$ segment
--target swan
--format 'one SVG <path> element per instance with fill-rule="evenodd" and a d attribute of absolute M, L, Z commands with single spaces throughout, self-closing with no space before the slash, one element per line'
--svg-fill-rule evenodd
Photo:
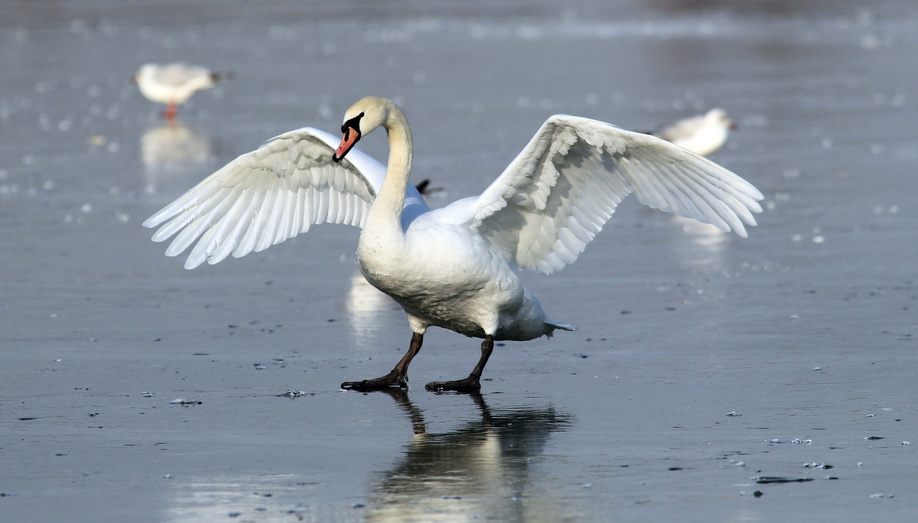
<path fill-rule="evenodd" d="M 177 106 L 184 103 L 197 91 L 210 88 L 220 82 L 230 79 L 232 72 L 213 72 L 204 67 L 187 65 L 183 63 L 159 64 L 148 63 L 143 65 L 132 78 L 132 82 L 137 84 L 142 94 L 152 102 L 169 104 L 164 116 L 170 121 L 174 120 L 177 110 Z"/>
<path fill-rule="evenodd" d="M 680 120 L 658 133 L 653 133 L 661 138 L 693 152 L 701 156 L 707 156 L 721 148 L 728 138 L 729 132 L 737 129 L 737 125 L 729 118 L 725 110 L 718 108 L 714 108 L 702 115 L 698 115 Z"/>
<path fill-rule="evenodd" d="M 414 145 L 405 115 L 391 100 L 368 96 L 354 103 L 345 113 L 341 139 L 312 128 L 298 129 L 273 138 L 256 150 L 238 157 L 145 221 L 144 227 L 160 227 L 152 239 L 159 242 L 176 235 L 165 254 L 174 257 L 195 243 L 184 265 L 188 269 L 261 250 L 308 230 L 312 224 L 330 222 L 361 226 L 356 259 L 367 281 L 402 305 L 413 334 L 406 354 L 389 373 L 379 378 L 342 383 L 341 388 L 365 391 L 407 386 L 409 365 L 420 350 L 426 330 L 434 325 L 482 340 L 479 362 L 465 379 L 427 383 L 428 390 L 476 391 L 496 340 L 528 340 L 575 328 L 547 316 L 535 296 L 523 285 L 514 266 L 549 274 L 573 262 L 630 192 L 648 206 L 747 235 L 744 225 L 756 225 L 752 212 L 761 212 L 761 193 L 748 182 L 721 167 L 686 150 L 649 135 L 626 131 L 600 121 L 565 115 L 551 116 L 527 145 L 496 180 L 480 194 L 431 211 L 415 187 L 409 183 Z M 354 147 L 359 140 L 381 126 L 388 132 L 389 154 L 386 168 Z"/>

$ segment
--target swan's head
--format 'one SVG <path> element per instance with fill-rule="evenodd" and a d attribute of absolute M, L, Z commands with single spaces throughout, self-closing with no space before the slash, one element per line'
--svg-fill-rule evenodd
<path fill-rule="evenodd" d="M 362 137 L 377 128 L 385 124 L 389 116 L 390 106 L 394 107 L 393 102 L 379 97 L 366 97 L 353 104 L 346 112 L 341 129 L 343 136 L 341 143 L 333 155 L 333 161 L 338 162 L 344 158 L 347 154 Z"/>
<path fill-rule="evenodd" d="M 728 116 L 725 110 L 718 108 L 713 108 L 705 115 L 705 119 L 709 122 L 726 128 L 731 130 L 735 130 L 738 128 L 735 122 L 732 121 Z"/>

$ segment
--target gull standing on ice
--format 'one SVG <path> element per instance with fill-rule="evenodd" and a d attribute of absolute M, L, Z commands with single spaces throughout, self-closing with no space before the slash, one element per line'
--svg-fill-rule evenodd
<path fill-rule="evenodd" d="M 574 327 L 547 317 L 535 296 L 522 283 L 514 266 L 550 274 L 573 262 L 630 192 L 644 205 L 694 219 L 746 236 L 744 224 L 756 225 L 752 212 L 760 212 L 761 193 L 746 181 L 710 161 L 653 136 L 626 131 L 599 121 L 564 115 L 550 116 L 523 150 L 483 193 L 431 211 L 409 180 L 413 156 L 412 135 L 403 112 L 390 100 L 369 96 L 356 102 L 345 114 L 341 141 L 317 129 L 305 128 L 285 133 L 229 163 L 144 222 L 145 227 L 161 226 L 152 239 L 159 242 L 177 234 L 165 254 L 173 257 L 195 244 L 184 266 L 189 269 L 268 248 L 325 221 L 361 227 L 356 257 L 365 279 L 404 307 L 413 334 L 408 351 L 390 373 L 379 378 L 343 383 L 341 388 L 364 391 L 407 386 L 407 368 L 421 348 L 425 331 L 433 325 L 483 340 L 478 363 L 467 378 L 426 384 L 429 390 L 474 391 L 480 389 L 480 377 L 497 340 L 529 340 Z M 388 133 L 389 153 L 387 168 L 352 147 L 379 126 Z"/>
<path fill-rule="evenodd" d="M 149 63 L 142 66 L 132 80 L 139 88 L 142 94 L 148 99 L 154 102 L 168 104 L 165 116 L 169 121 L 174 120 L 177 110 L 177 106 L 184 103 L 196 92 L 213 87 L 217 83 L 230 79 L 233 74 L 229 72 L 213 72 L 203 67 L 186 65 L 182 63 L 175 63 L 163 65 Z"/>
<path fill-rule="evenodd" d="M 730 131 L 738 129 L 736 124 L 730 120 L 725 111 L 719 108 L 713 108 L 705 114 L 681 120 L 660 132 L 652 134 L 702 156 L 708 156 L 723 146 L 727 139 Z"/>

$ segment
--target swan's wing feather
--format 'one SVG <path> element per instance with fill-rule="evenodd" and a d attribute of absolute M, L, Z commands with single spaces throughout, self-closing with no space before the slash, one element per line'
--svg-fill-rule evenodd
<path fill-rule="evenodd" d="M 153 237 L 155 242 L 176 236 L 166 253 L 170 256 L 178 255 L 197 241 L 184 267 L 191 269 L 205 262 L 215 264 L 231 254 L 236 257 L 264 249 L 306 231 L 314 224 L 326 222 L 362 226 L 370 206 L 382 183 L 386 170 L 380 163 L 354 149 L 339 163 L 331 162 L 338 138 L 315 129 L 304 128 L 279 135 L 256 150 L 238 157 L 145 221 L 144 227 L 160 227 Z"/>
<path fill-rule="evenodd" d="M 574 261 L 610 217 L 620 202 L 631 192 L 645 205 L 714 225 L 725 231 L 733 230 L 746 237 L 744 224 L 755 225 L 754 212 L 761 212 L 761 193 L 749 183 L 727 170 L 701 157 L 653 136 L 626 131 L 599 121 L 556 114 L 547 120 L 530 142 L 494 183 L 474 201 L 472 224 L 507 260 L 519 266 L 549 273 Z"/>

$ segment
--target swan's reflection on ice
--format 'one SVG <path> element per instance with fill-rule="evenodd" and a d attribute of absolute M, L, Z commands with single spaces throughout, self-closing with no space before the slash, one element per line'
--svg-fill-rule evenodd
<path fill-rule="evenodd" d="M 559 521 L 563 515 L 556 501 L 533 485 L 531 468 L 541 454 L 551 433 L 564 430 L 571 418 L 555 412 L 553 408 L 491 411 L 480 394 L 469 395 L 481 412 L 481 419 L 468 422 L 458 430 L 437 434 L 428 433 L 422 412 L 408 398 L 408 393 L 402 389 L 389 392 L 412 421 L 415 435 L 402 457 L 391 470 L 382 473 L 368 500 L 366 519 L 370 521 L 466 521 L 471 519 L 509 521 Z"/>
<path fill-rule="evenodd" d="M 391 298 L 369 284 L 360 272 L 358 272 L 351 276 L 349 289 L 345 304 L 347 310 L 353 347 L 360 351 L 372 351 L 377 349 L 380 332 L 380 325 L 384 324 L 383 317 L 389 315 L 398 318 L 399 325 L 404 325 L 404 314 L 401 307 Z"/>
<path fill-rule="evenodd" d="M 428 522 L 435 521 L 561 521 L 566 513 L 560 499 L 549 490 L 545 481 L 534 481 L 539 460 L 552 433 L 564 431 L 573 420 L 570 416 L 556 413 L 552 407 L 491 410 L 480 394 L 459 396 L 474 403 L 476 411 L 452 431 L 429 434 L 424 414 L 409 398 L 407 391 L 398 389 L 379 393 L 391 395 L 414 429 L 403 452 L 390 469 L 369 475 L 370 494 L 363 489 L 365 478 L 342 467 L 331 471 L 310 469 L 269 471 L 245 457 L 229 458 L 244 466 L 238 474 L 205 473 L 195 476 L 164 476 L 166 481 L 173 482 L 162 520 L 173 522 L 257 521 L 261 522 L 326 521 Z M 344 441 L 338 449 L 345 453 L 353 441 Z M 335 461 L 335 454 L 321 457 L 321 462 Z M 311 444 L 304 442 L 297 450 L 308 452 Z M 365 440 L 365 433 L 351 435 L 355 440 Z M 249 467 L 258 472 L 246 474 Z"/>
<path fill-rule="evenodd" d="M 730 239 L 729 234 L 711 225 L 701 223 L 675 216 L 673 220 L 679 227 L 668 241 L 673 253 L 673 258 L 689 270 L 702 270 L 706 272 L 720 272 L 723 268 L 725 250 Z"/>
<path fill-rule="evenodd" d="M 141 158 L 145 168 L 145 184 L 144 189 L 147 194 L 165 193 L 169 194 L 180 193 L 187 189 L 188 177 L 200 177 L 202 169 L 200 165 L 214 160 L 213 145 L 210 138 L 195 132 L 178 121 L 156 125 L 147 130 L 141 138 Z"/>

